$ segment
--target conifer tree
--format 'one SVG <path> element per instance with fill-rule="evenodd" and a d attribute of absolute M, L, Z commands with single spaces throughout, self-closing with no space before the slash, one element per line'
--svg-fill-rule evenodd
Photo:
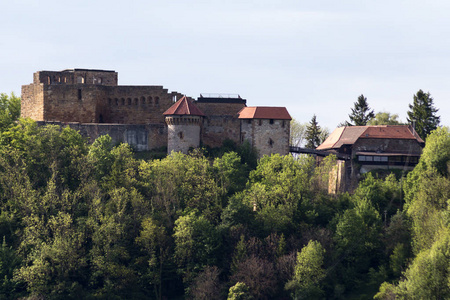
<path fill-rule="evenodd" d="M 347 126 L 363 126 L 367 125 L 368 121 L 375 117 L 374 110 L 371 110 L 368 104 L 367 99 L 362 93 L 358 98 L 357 102 L 354 103 L 354 108 L 351 108 L 352 112 L 349 116 L 350 120 L 352 123 L 347 122 Z"/>
<path fill-rule="evenodd" d="M 410 111 L 407 112 L 407 121 L 414 125 L 416 131 L 423 140 L 429 135 L 431 131 L 437 128 L 440 122 L 440 116 L 437 116 L 438 109 L 435 108 L 433 104 L 433 99 L 430 95 L 430 93 L 424 93 L 421 89 L 413 96 L 413 104 L 409 104 Z"/>
<path fill-rule="evenodd" d="M 313 115 L 312 119 L 311 120 L 306 129 L 306 143 L 305 147 L 307 148 L 314 149 L 320 145 L 321 143 L 321 133 L 322 131 L 316 119 L 316 115 Z"/>

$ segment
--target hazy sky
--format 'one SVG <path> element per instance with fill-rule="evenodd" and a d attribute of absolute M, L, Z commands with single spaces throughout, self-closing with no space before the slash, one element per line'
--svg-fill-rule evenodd
<path fill-rule="evenodd" d="M 17 0 L 0 2 L 0 92 L 20 94 L 21 85 L 32 83 L 32 73 L 41 70 L 61 70 L 69 68 L 92 68 L 119 71 L 119 85 L 162 85 L 172 91 L 177 91 L 192 97 L 198 97 L 200 93 L 224 93 L 239 94 L 246 99 L 249 106 L 286 106 L 292 116 L 301 122 L 308 122 L 315 113 L 319 124 L 332 130 L 342 121 L 346 120 L 358 96 L 364 93 L 372 109 L 399 114 L 401 120 L 406 120 L 406 113 L 415 93 L 420 89 L 431 93 L 443 125 L 450 126 L 450 17 L 450 1 L 360 1 L 305 1 L 297 0 L 213 1 L 163 0 L 157 1 L 88 1 L 84 0 L 74 1 Z"/>

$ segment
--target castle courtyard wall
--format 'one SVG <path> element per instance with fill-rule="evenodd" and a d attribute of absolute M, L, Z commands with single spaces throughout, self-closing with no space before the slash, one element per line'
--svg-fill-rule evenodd
<path fill-rule="evenodd" d="M 163 124 L 147 124 L 143 125 L 131 124 L 101 124 L 95 123 L 85 124 L 81 123 L 43 122 L 38 122 L 39 125 L 54 124 L 62 127 L 67 126 L 77 131 L 91 143 L 100 136 L 108 134 L 112 139 L 113 144 L 127 143 L 133 147 L 137 151 L 146 151 L 158 148 L 162 148 L 167 146 L 167 127 Z"/>

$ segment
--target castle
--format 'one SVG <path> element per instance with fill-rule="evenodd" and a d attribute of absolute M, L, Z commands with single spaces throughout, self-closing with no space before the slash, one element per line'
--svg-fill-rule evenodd
<path fill-rule="evenodd" d="M 161 86 L 118 86 L 118 73 L 114 71 L 86 69 L 69 69 L 61 71 L 41 71 L 34 73 L 32 84 L 22 86 L 21 116 L 30 118 L 44 124 L 51 123 L 70 127 L 77 130 L 92 141 L 100 135 L 109 134 L 115 143 L 126 142 L 131 145 L 138 151 L 143 151 L 166 147 L 169 151 L 180 151 L 185 153 L 191 148 L 202 146 L 219 147 L 226 138 L 240 144 L 247 140 L 258 150 L 259 156 L 274 153 L 285 155 L 289 153 L 290 116 L 285 107 L 247 107 L 246 100 L 239 96 L 229 97 L 201 96 L 195 100 L 177 92 L 170 92 Z"/>

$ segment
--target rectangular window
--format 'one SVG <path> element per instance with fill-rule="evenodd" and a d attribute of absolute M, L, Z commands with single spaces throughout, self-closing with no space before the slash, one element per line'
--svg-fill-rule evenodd
<path fill-rule="evenodd" d="M 373 156 L 366 156 L 366 161 L 373 161 Z"/>
<path fill-rule="evenodd" d="M 81 100 L 82 98 L 82 90 L 80 89 L 78 89 L 78 99 Z"/>
<path fill-rule="evenodd" d="M 379 157 L 381 158 L 381 162 L 388 162 L 388 157 L 384 156 Z"/>
<path fill-rule="evenodd" d="M 274 119 L 270 119 L 270 124 L 274 124 Z"/>
<path fill-rule="evenodd" d="M 359 161 L 366 161 L 366 157 L 362 155 L 359 155 L 358 158 Z"/>
<path fill-rule="evenodd" d="M 374 157 L 373 161 L 378 162 L 382 161 L 381 160 L 381 157 L 379 156 L 374 156 L 373 159 Z"/>

